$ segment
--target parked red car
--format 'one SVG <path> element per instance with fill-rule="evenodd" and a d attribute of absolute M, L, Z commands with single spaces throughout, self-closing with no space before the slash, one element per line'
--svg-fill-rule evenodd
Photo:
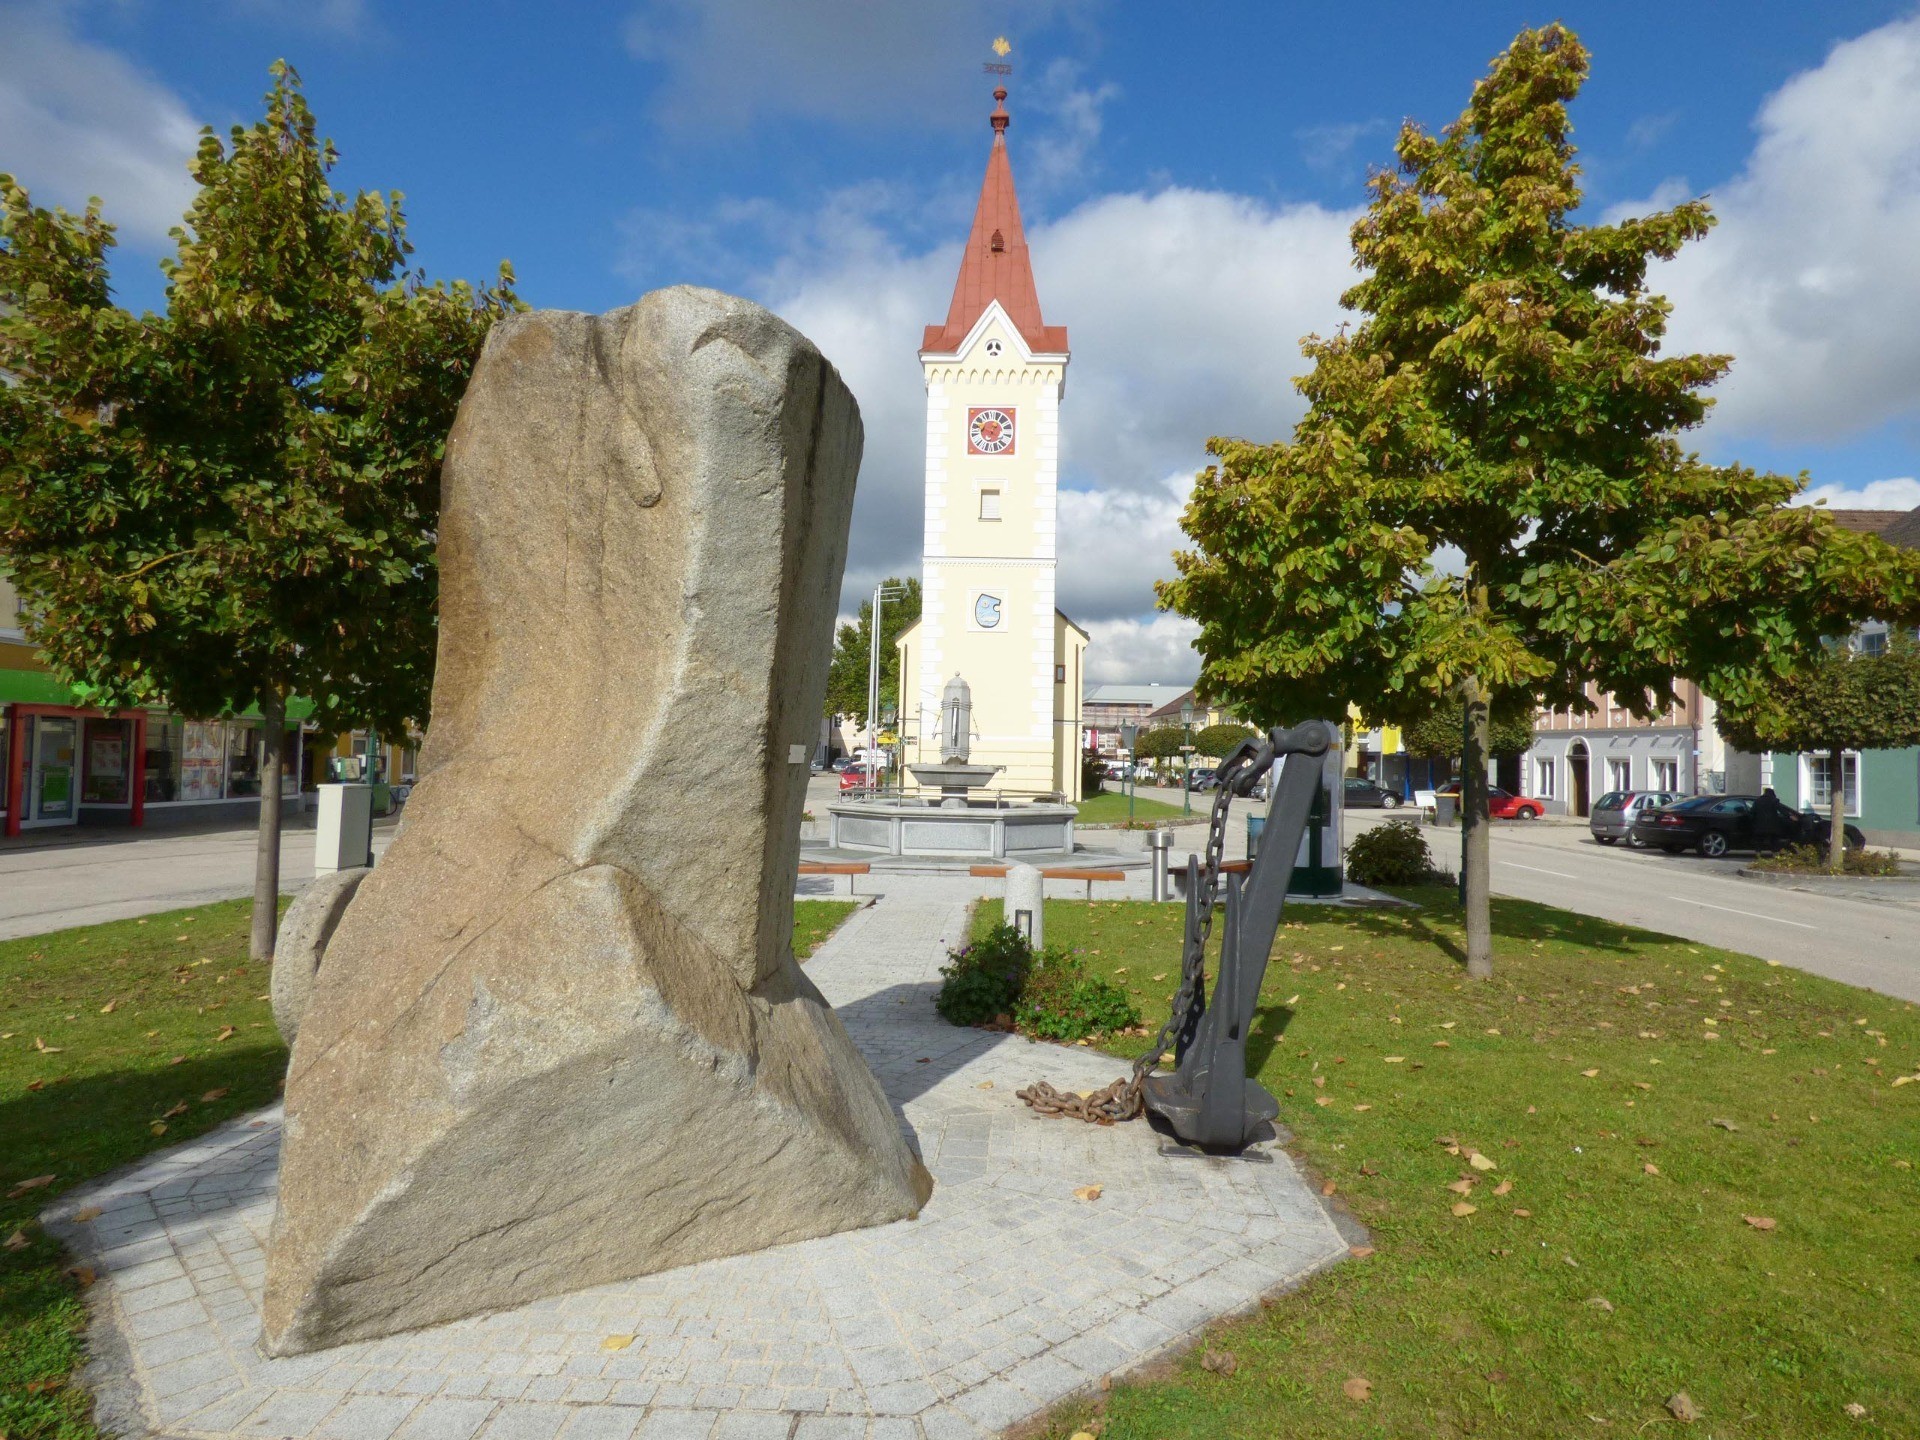
<path fill-rule="evenodd" d="M 1488 791 L 1489 803 L 1489 815 L 1493 818 L 1531 820 L 1539 818 L 1543 812 L 1543 805 L 1539 800 L 1528 797 L 1514 795 L 1499 787 L 1490 786 Z M 1457 782 L 1444 787 L 1436 793 L 1452 796 L 1457 806 L 1460 800 L 1460 788 Z"/>

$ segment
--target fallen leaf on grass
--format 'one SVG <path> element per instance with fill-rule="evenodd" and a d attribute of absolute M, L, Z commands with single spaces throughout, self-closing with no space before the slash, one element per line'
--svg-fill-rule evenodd
<path fill-rule="evenodd" d="M 1849 1402 L 1843 1409 L 1844 1413 L 1855 1420 L 1865 1418 L 1868 1412 L 1865 1407 L 1857 1402 Z"/>
<path fill-rule="evenodd" d="M 1238 1366 L 1237 1357 L 1230 1351 L 1210 1349 L 1204 1353 L 1201 1363 L 1204 1370 L 1230 1378 L 1236 1371 Z"/>
<path fill-rule="evenodd" d="M 1703 1412 L 1685 1391 L 1680 1391 L 1671 1396 L 1665 1403 L 1665 1408 L 1677 1419 L 1685 1423 L 1692 1423 L 1703 1417 Z"/>
<path fill-rule="evenodd" d="M 16 1229 L 4 1242 L 0 1242 L 0 1248 L 9 1251 L 16 1251 L 26 1248 L 31 1243 L 22 1230 Z"/>
<path fill-rule="evenodd" d="M 48 1046 L 41 1037 L 35 1036 L 34 1047 L 39 1053 L 50 1054 L 62 1053 L 63 1047 L 56 1047 Z"/>
<path fill-rule="evenodd" d="M 176 1055 L 168 1061 L 168 1065 L 176 1065 L 184 1063 L 188 1057 L 182 1055 Z"/>
<path fill-rule="evenodd" d="M 182 1100 L 164 1112 L 161 1118 L 166 1119 L 171 1119 L 187 1113 L 190 1108 L 188 1102 Z"/>
<path fill-rule="evenodd" d="M 118 1001 L 115 999 L 110 1001 L 102 1007 L 98 1013 L 105 1014 L 113 1013 L 117 1009 Z"/>
<path fill-rule="evenodd" d="M 1503 1179 L 1491 1192 L 1496 1196 L 1503 1196 L 1509 1193 L 1513 1187 L 1511 1180 Z"/>
<path fill-rule="evenodd" d="M 612 1352 L 624 1350 L 632 1345 L 636 1337 L 632 1334 L 612 1334 L 603 1338 L 600 1348 L 604 1351 Z"/>
<path fill-rule="evenodd" d="M 1600 1310 L 1607 1313 L 1613 1313 L 1615 1307 L 1604 1296 L 1594 1295 L 1584 1302 L 1586 1306 Z"/>
<path fill-rule="evenodd" d="M 45 1174 L 16 1182 L 5 1198 L 12 1199 L 17 1198 L 35 1189 L 42 1188 L 50 1184 L 58 1177 L 54 1174 Z"/>
<path fill-rule="evenodd" d="M 1477 1207 L 1463 1200 L 1455 1203 L 1451 1208 L 1451 1213 L 1456 1217 L 1465 1217 L 1477 1212 Z"/>
<path fill-rule="evenodd" d="M 1512 1211 L 1512 1215 L 1517 1218 L 1531 1218 L 1531 1214 L 1530 1210 L 1523 1208 L 1517 1208 Z"/>
<path fill-rule="evenodd" d="M 1337 1189 L 1335 1182 L 1329 1180 L 1322 1185 L 1321 1190 L 1323 1197 L 1335 1195 Z"/>
<path fill-rule="evenodd" d="M 1362 1175 L 1373 1177 L 1378 1175 L 1379 1171 L 1368 1162 L 1363 1162 L 1359 1168 Z"/>
<path fill-rule="evenodd" d="M 1075 1188 L 1073 1194 L 1077 1199 L 1088 1202 L 1097 1201 L 1103 1193 L 1103 1187 L 1098 1184 L 1091 1184 Z"/>
<path fill-rule="evenodd" d="M 1718 1127 L 1728 1131 L 1735 1131 L 1739 1128 L 1732 1120 L 1721 1118 L 1714 1118 L 1709 1121 L 1710 1125 Z"/>
<path fill-rule="evenodd" d="M 1355 1112 L 1367 1112 L 1373 1107 L 1368 1103 L 1359 1103 L 1354 1106 Z"/>
<path fill-rule="evenodd" d="M 1770 1231 L 1776 1228 L 1778 1222 L 1771 1217 L 1748 1215 L 1742 1217 L 1747 1224 L 1755 1229 L 1763 1231 Z"/>
<path fill-rule="evenodd" d="M 1405 1056 L 1384 1056 L 1384 1063 L 1391 1064 L 1397 1064 L 1404 1063 Z"/>
<path fill-rule="evenodd" d="M 1358 1259 L 1366 1258 L 1375 1253 L 1375 1248 L 1369 1245 L 1355 1245 L 1349 1247 L 1349 1253 L 1351 1257 Z"/>
<path fill-rule="evenodd" d="M 1656 1176 L 1660 1174 L 1658 1167 L 1652 1163 L 1648 1162 L 1643 1164 L 1643 1173 L 1650 1176 Z"/>
<path fill-rule="evenodd" d="M 219 1087 L 204 1093 L 201 1098 L 201 1103 L 212 1103 L 226 1097 L 229 1092 L 228 1087 Z"/>
<path fill-rule="evenodd" d="M 1331 1105 L 1334 1101 L 1334 1097 L 1323 1094 L 1314 1097 L 1316 1105 L 1323 1106 Z"/>
<path fill-rule="evenodd" d="M 1497 1168 L 1497 1163 L 1482 1153 L 1474 1152 L 1469 1158 L 1469 1163 L 1473 1169 L 1481 1171 L 1489 1171 Z"/>
<path fill-rule="evenodd" d="M 1364 1377 L 1351 1377 L 1343 1385 L 1343 1393 L 1351 1400 L 1357 1403 L 1363 1403 L 1371 1397 L 1372 1383 Z"/>
<path fill-rule="evenodd" d="M 1449 1191 L 1465 1196 L 1471 1193 L 1476 1183 L 1473 1179 L 1464 1177 L 1446 1186 Z"/>
<path fill-rule="evenodd" d="M 1598 1068 L 1592 1068 L 1580 1072 L 1585 1078 L 1593 1078 L 1598 1076 L 1600 1072 Z"/>
<path fill-rule="evenodd" d="M 97 1276 L 92 1267 L 84 1265 L 76 1265 L 63 1272 L 75 1280 L 82 1289 L 87 1288 L 95 1283 Z"/>
<path fill-rule="evenodd" d="M 1433 1043 L 1432 1048 L 1450 1048 L 1450 1042 L 1445 1040 L 1438 1040 Z"/>
<path fill-rule="evenodd" d="M 156 1137 L 164 1136 L 168 1132 L 168 1127 L 166 1123 L 160 1120 L 155 1120 L 149 1124 L 150 1133 Z"/>
<path fill-rule="evenodd" d="M 224 1041 L 229 1038 L 237 1032 L 236 1027 L 232 1025 L 226 1025 L 221 1028 L 214 1038 L 216 1042 Z"/>
<path fill-rule="evenodd" d="M 71 1216 L 71 1220 L 76 1223 L 86 1223 L 99 1217 L 103 1212 L 101 1207 L 97 1205 L 88 1205 L 78 1210 Z"/>

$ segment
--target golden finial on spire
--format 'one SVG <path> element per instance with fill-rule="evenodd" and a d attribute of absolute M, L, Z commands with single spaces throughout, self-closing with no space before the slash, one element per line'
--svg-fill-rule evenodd
<path fill-rule="evenodd" d="M 993 40 L 992 47 L 995 54 L 1003 59 L 1010 53 L 1012 48 L 1009 41 L 1003 35 Z"/>

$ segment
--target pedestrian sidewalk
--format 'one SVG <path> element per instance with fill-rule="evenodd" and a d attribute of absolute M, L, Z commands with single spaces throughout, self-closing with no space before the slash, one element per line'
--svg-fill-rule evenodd
<path fill-rule="evenodd" d="M 1144 1121 L 1106 1128 L 1035 1116 L 1013 1094 L 1034 1079 L 1081 1091 L 1108 1084 L 1124 1067 L 1108 1056 L 945 1024 L 932 1009 L 941 962 L 966 933 L 968 907 L 984 883 L 964 877 L 886 875 L 882 894 L 825 944 L 805 967 L 869 1061 L 936 1184 L 918 1219 L 669 1271 L 419 1332 L 278 1361 L 258 1353 L 259 1309 L 273 1205 L 282 1115 L 270 1109 L 62 1199 L 46 1220 L 95 1270 L 91 1369 L 102 1428 L 126 1436 L 350 1440 L 627 1440 L 632 1436 L 813 1440 L 959 1440 L 990 1435 L 1192 1339 L 1210 1320 L 1241 1311 L 1346 1255 L 1347 1242 L 1287 1153 L 1275 1143 L 1237 1159 L 1169 1155 Z"/>

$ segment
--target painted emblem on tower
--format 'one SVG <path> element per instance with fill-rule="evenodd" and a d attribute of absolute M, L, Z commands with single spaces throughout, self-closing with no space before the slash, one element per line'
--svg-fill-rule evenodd
<path fill-rule="evenodd" d="M 1005 600 L 1002 593 L 982 590 L 975 595 L 973 606 L 973 620 L 976 627 L 985 630 L 992 630 L 1000 628 Z"/>
<path fill-rule="evenodd" d="M 968 414 L 967 439 L 969 454 L 1008 456 L 1014 454 L 1015 434 L 1015 421 L 1012 409 L 994 407 L 969 407 Z"/>

